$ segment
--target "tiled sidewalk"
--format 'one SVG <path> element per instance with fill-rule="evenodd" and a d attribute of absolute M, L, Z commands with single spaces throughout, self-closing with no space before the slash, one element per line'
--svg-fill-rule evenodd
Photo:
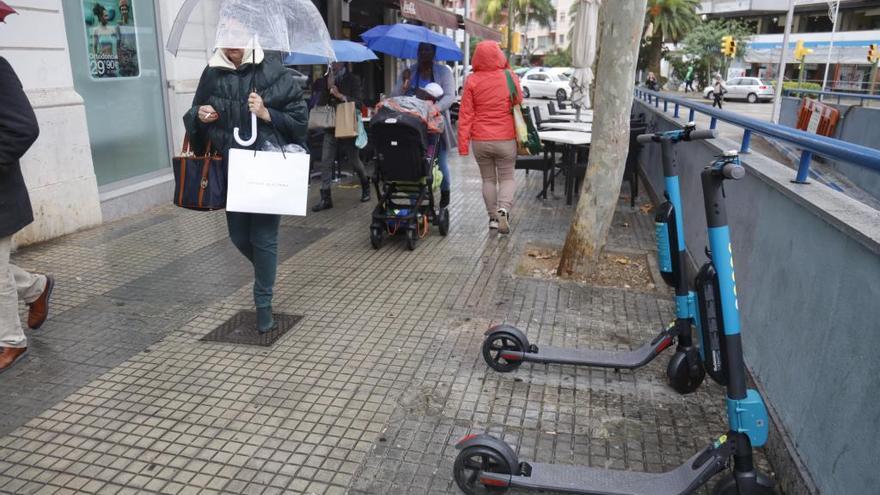
<path fill-rule="evenodd" d="M 400 240 L 373 251 L 368 234 L 370 205 L 358 203 L 355 189 L 336 189 L 333 210 L 283 221 L 276 310 L 306 317 L 272 348 L 200 342 L 200 338 L 251 302 L 250 269 L 227 240 L 223 215 L 188 212 L 169 207 L 22 251 L 14 259 L 22 266 L 56 273 L 58 281 L 51 320 L 32 337 L 30 358 L 0 378 L 0 487 L 2 493 L 396 493 L 458 493 L 451 476 L 455 440 L 469 432 L 491 431 L 515 446 L 523 458 L 657 471 L 675 466 L 724 429 L 722 390 L 713 383 L 684 398 L 664 384 L 665 358 L 636 373 L 563 366 L 526 365 L 507 376 L 487 370 L 479 351 L 483 332 L 490 323 L 507 321 L 527 330 L 535 342 L 623 349 L 642 342 L 672 317 L 673 304 L 670 293 L 628 291 L 513 276 L 515 262 L 527 241 L 562 242 L 572 209 L 559 200 L 535 201 L 541 178 L 518 173 L 519 191 L 513 214 L 513 236 L 489 234 L 475 164 L 455 159 L 451 233 L 444 239 L 435 230 L 411 253 Z M 614 248 L 647 251 L 653 246 L 650 217 L 621 205 L 609 240 Z"/>

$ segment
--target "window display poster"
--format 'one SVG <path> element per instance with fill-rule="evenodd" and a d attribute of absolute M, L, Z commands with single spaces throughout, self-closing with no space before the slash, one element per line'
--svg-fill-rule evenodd
<path fill-rule="evenodd" d="M 139 77 L 139 68 L 137 34 L 134 21 L 133 0 L 82 0 L 85 28 L 88 59 L 91 76 L 96 79 Z"/>

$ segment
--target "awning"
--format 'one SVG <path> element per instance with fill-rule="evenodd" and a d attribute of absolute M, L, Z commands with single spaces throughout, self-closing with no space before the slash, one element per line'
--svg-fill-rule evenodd
<path fill-rule="evenodd" d="M 491 40 L 500 42 L 502 39 L 502 33 L 499 31 L 484 25 L 478 23 L 469 19 L 464 19 L 464 30 L 471 35 L 479 37 L 485 40 Z M 408 1 L 410 0 L 403 0 Z"/>
<path fill-rule="evenodd" d="M 460 24 L 459 15 L 443 8 L 423 0 L 400 0 L 400 10 L 403 17 L 419 21 L 441 27 L 452 29 L 459 29 Z"/>

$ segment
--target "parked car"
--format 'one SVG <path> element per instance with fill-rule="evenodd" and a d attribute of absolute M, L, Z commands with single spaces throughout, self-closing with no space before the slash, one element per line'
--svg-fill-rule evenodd
<path fill-rule="evenodd" d="M 523 96 L 527 98 L 539 98 L 543 97 L 554 98 L 559 102 L 563 102 L 571 97 L 571 89 L 568 75 L 565 74 L 566 68 L 542 68 L 534 68 L 526 72 L 521 81 Z"/>
<path fill-rule="evenodd" d="M 737 77 L 726 81 L 727 92 L 725 96 L 726 99 L 744 99 L 751 103 L 762 101 L 772 101 L 774 98 L 774 91 L 772 86 L 755 77 Z M 714 95 L 714 85 L 710 83 L 703 91 L 704 97 L 711 100 Z"/>

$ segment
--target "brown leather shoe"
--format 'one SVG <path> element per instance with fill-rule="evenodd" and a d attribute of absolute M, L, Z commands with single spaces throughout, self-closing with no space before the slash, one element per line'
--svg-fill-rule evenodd
<path fill-rule="evenodd" d="M 28 348 L 26 347 L 22 348 L 0 347 L 0 373 L 2 373 L 9 370 L 27 354 Z"/>
<path fill-rule="evenodd" d="M 35 330 L 41 327 L 48 317 L 50 300 L 53 288 L 55 283 L 53 274 L 46 274 L 47 281 L 45 289 L 38 299 L 29 305 L 28 327 Z"/>

